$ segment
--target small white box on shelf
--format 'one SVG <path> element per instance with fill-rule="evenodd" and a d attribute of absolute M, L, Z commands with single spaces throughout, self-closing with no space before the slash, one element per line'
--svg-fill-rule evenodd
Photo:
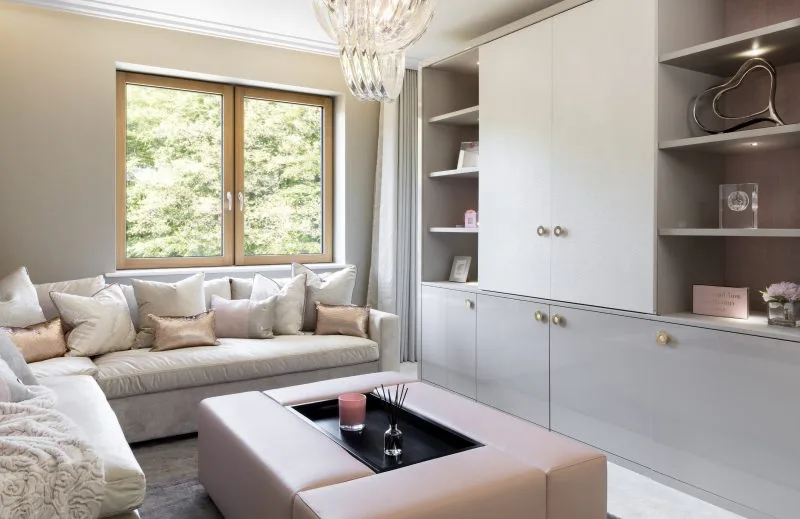
<path fill-rule="evenodd" d="M 457 169 L 476 167 L 478 166 L 479 158 L 479 142 L 462 142 L 458 158 Z"/>

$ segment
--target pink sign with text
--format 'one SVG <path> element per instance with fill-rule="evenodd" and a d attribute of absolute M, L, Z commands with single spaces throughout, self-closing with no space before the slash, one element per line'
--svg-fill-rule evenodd
<path fill-rule="evenodd" d="M 742 319 L 749 319 L 749 307 L 748 288 L 738 288 L 698 285 L 693 285 L 693 314 Z"/>

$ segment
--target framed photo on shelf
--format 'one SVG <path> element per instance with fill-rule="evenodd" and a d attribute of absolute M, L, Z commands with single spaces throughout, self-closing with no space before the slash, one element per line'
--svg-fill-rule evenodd
<path fill-rule="evenodd" d="M 451 270 L 449 281 L 460 283 L 467 283 L 472 257 L 460 256 L 454 258 L 453 264 Z"/>

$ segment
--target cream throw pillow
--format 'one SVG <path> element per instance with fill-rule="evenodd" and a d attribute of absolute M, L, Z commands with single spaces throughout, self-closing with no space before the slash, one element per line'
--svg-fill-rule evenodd
<path fill-rule="evenodd" d="M 39 303 L 36 290 L 25 267 L 20 267 L 0 281 L 0 327 L 25 327 L 46 321 Z"/>
<path fill-rule="evenodd" d="M 317 303 L 328 305 L 346 306 L 351 304 L 357 276 L 357 270 L 355 266 L 350 266 L 336 272 L 319 275 L 300 263 L 292 263 L 292 276 L 304 274 L 307 276 L 306 287 L 306 303 L 303 330 L 308 331 L 315 331 L 317 320 Z"/>
<path fill-rule="evenodd" d="M 231 287 L 230 278 L 226 277 L 218 279 L 210 280 L 204 282 L 204 288 L 206 307 L 207 310 L 211 309 L 211 305 L 212 297 L 216 296 L 227 300 L 231 300 Z"/>
<path fill-rule="evenodd" d="M 305 302 L 305 291 L 306 275 L 296 276 L 282 287 L 274 280 L 255 274 L 250 301 L 259 302 L 277 295 L 277 301 L 275 310 L 274 333 L 278 335 L 296 335 L 302 333 Z"/>
<path fill-rule="evenodd" d="M 59 316 L 59 312 L 51 298 L 51 292 L 65 293 L 79 296 L 90 297 L 102 290 L 106 285 L 103 275 L 95 277 L 35 285 L 39 303 L 47 321 Z M 66 332 L 70 329 L 69 323 L 64 322 Z"/>
<path fill-rule="evenodd" d="M 67 336 L 68 356 L 90 357 L 112 352 L 130 349 L 133 345 L 136 334 L 129 312 L 124 293 L 119 285 L 110 285 L 90 297 L 56 292 L 51 293 L 51 297 L 63 320 L 72 329 Z"/>
<path fill-rule="evenodd" d="M 136 347 L 144 348 L 152 346 L 154 324 L 150 314 L 161 317 L 192 317 L 206 312 L 206 305 L 204 291 L 204 273 L 199 273 L 176 283 L 166 283 L 147 281 L 135 279 L 132 282 L 138 307 L 140 331 L 136 341 Z"/>

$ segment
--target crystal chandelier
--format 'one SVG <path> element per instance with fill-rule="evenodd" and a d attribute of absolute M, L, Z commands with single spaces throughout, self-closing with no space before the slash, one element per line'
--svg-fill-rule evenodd
<path fill-rule="evenodd" d="M 343 74 L 352 94 L 360 99 L 378 101 L 393 101 L 400 95 L 405 71 L 405 49 L 418 40 L 427 29 L 433 16 L 435 0 L 313 0 L 315 11 L 319 22 L 328 35 L 338 43 Z"/>

